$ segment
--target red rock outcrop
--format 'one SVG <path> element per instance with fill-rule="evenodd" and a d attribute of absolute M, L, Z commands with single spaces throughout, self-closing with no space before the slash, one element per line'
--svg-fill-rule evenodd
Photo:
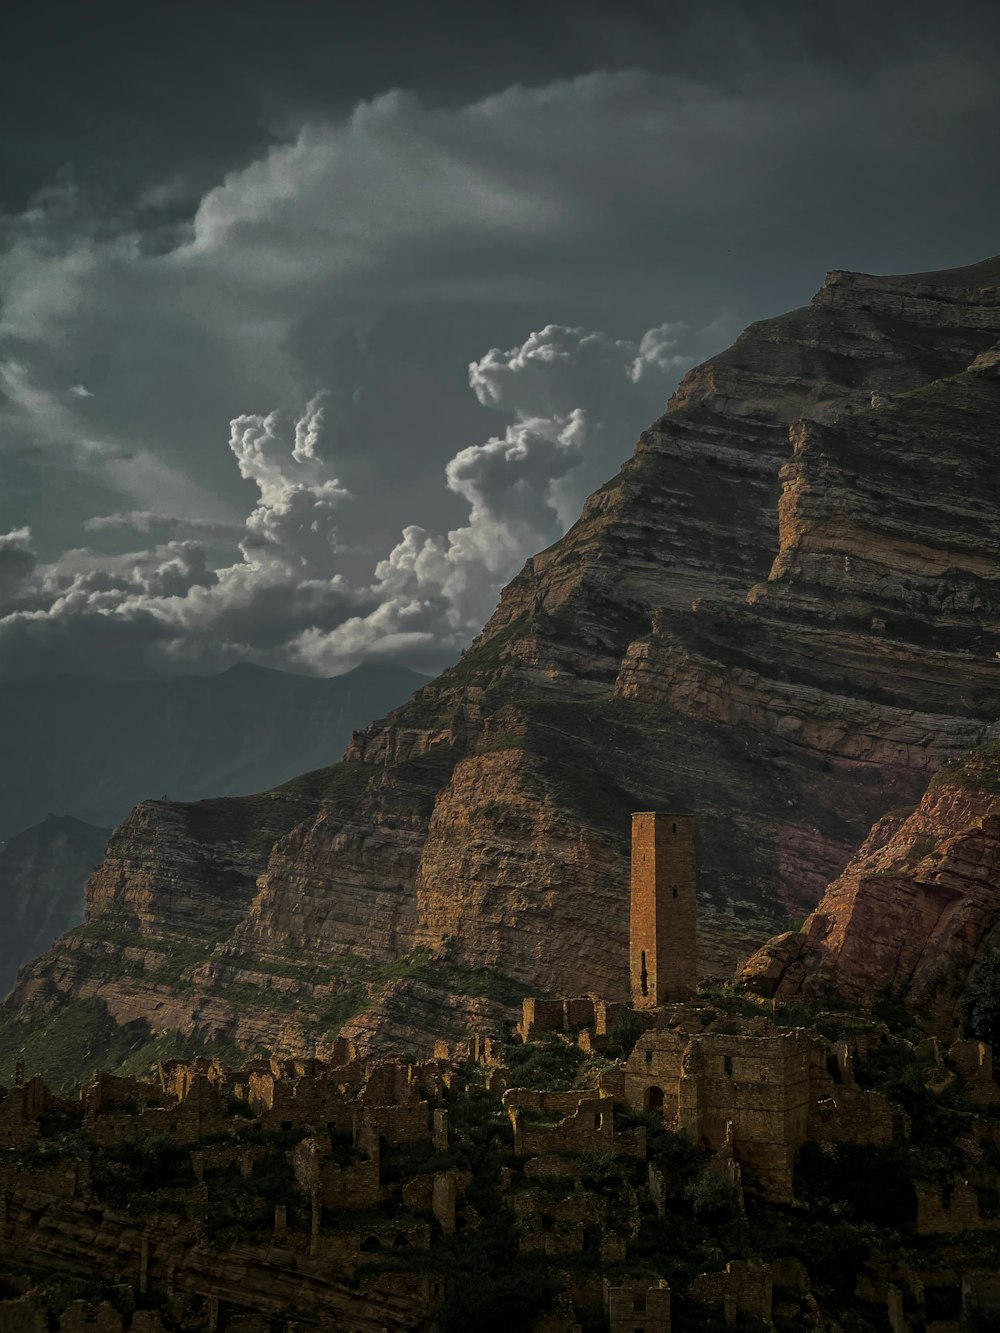
<path fill-rule="evenodd" d="M 909 815 L 887 816 L 880 820 L 842 875 L 831 884 L 800 930 L 774 937 L 751 957 L 738 974 L 745 985 L 758 992 L 785 1000 L 799 994 L 814 998 L 835 995 L 851 1001 L 870 1004 L 891 995 L 899 996 L 930 1030 L 950 1039 L 960 1020 L 959 1002 L 980 949 L 1000 920 L 1000 746 L 993 744 L 946 766 L 931 784 L 917 808 Z"/>

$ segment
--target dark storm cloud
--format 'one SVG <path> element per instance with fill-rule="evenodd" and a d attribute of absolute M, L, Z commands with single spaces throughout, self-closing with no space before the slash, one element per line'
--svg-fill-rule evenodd
<path fill-rule="evenodd" d="M 409 87 L 437 103 L 458 104 L 516 82 L 539 85 L 595 69 L 643 68 L 734 87 L 784 74 L 797 64 L 851 78 L 935 47 L 990 56 L 1000 29 L 995 7 L 980 0 L 957 0 L 946 8 L 923 0 L 875 4 L 844 0 L 810 6 L 791 0 L 555 0 L 542 4 L 511 0 L 498 8 L 471 6 L 461 0 L 379 0 L 347 7 L 302 0 L 147 0 L 139 6 L 112 0 L 12 0 L 0 9 L 0 43 L 9 54 L 0 88 L 0 122 L 6 127 L 0 205 L 17 210 L 62 168 L 78 172 L 108 204 L 147 193 L 175 211 L 196 200 L 222 169 L 257 157 L 270 139 L 307 119 L 341 115 L 359 101 L 390 87 Z"/>
<path fill-rule="evenodd" d="M 918 4 L 887 29 L 884 8 L 830 7 L 824 24 L 802 7 L 759 6 L 585 6 L 547 11 L 530 31 L 499 23 L 494 64 L 448 83 L 445 57 L 415 60 L 430 39 L 413 37 L 414 78 L 392 77 L 411 18 L 401 17 L 382 67 L 362 58 L 372 34 L 362 22 L 336 93 L 321 97 L 317 69 L 283 55 L 295 23 L 317 23 L 318 6 L 285 21 L 269 48 L 276 7 L 241 6 L 228 28 L 226 60 L 214 5 L 201 35 L 205 69 L 187 82 L 152 175 L 132 160 L 165 87 L 149 93 L 142 72 L 181 60 L 175 19 L 151 5 L 166 25 L 160 47 L 133 51 L 139 130 L 118 125 L 122 165 L 96 185 L 85 155 L 26 205 L 7 212 L 0 237 L 0 446 L 19 481 L 0 496 L 0 522 L 40 563 L 18 575 L 15 607 L 0 623 L 0 670 L 50 668 L 59 654 L 125 669 L 219 665 L 242 656 L 329 672 L 376 654 L 437 666 L 477 629 L 505 578 L 571 523 L 585 494 L 614 471 L 686 366 L 724 345 L 742 323 L 807 299 L 829 266 L 896 272 L 970 261 L 996 250 L 998 91 L 988 50 L 992 17 L 972 43 L 960 5 L 944 31 L 923 27 Z M 268 107 L 270 140 L 246 109 Z M 93 93 L 100 134 L 107 92 Z"/>

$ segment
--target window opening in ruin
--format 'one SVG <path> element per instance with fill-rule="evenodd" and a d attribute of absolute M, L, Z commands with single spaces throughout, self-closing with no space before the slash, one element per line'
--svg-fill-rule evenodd
<path fill-rule="evenodd" d="M 672 890 L 672 896 L 675 900 L 678 896 L 678 890 L 675 886 Z"/>
<path fill-rule="evenodd" d="M 730 1054 L 723 1057 L 724 1071 L 727 1076 L 731 1076 L 733 1072 L 733 1058 Z"/>
<path fill-rule="evenodd" d="M 653 1053 L 652 1049 L 647 1049 L 645 1052 L 645 1062 L 647 1065 L 651 1065 L 653 1061 Z"/>
<path fill-rule="evenodd" d="M 393 1246 L 396 1248 L 408 1247 L 409 1241 L 407 1237 L 403 1234 L 398 1234 L 393 1241 Z"/>
<path fill-rule="evenodd" d="M 646 1110 L 651 1110 L 662 1109 L 664 1102 L 664 1093 L 662 1089 L 656 1086 L 651 1086 L 646 1091 L 644 1099 Z"/>
<path fill-rule="evenodd" d="M 360 1249 L 364 1252 L 373 1252 L 382 1249 L 380 1240 L 377 1236 L 369 1235 L 362 1243 Z"/>
<path fill-rule="evenodd" d="M 643 997 L 648 996 L 648 975 L 646 961 L 646 954 L 643 950 L 641 953 L 641 970 L 640 974 L 641 992 Z"/>
<path fill-rule="evenodd" d="M 677 830 L 677 825 L 676 823 L 672 823 L 672 833 L 676 834 Z"/>
<path fill-rule="evenodd" d="M 831 1054 L 827 1056 L 826 1062 L 827 1072 L 835 1084 L 842 1084 L 842 1077 L 840 1065 L 836 1055 Z"/>
<path fill-rule="evenodd" d="M 601 1130 L 603 1123 L 603 1113 L 594 1113 L 594 1126 L 595 1130 Z"/>

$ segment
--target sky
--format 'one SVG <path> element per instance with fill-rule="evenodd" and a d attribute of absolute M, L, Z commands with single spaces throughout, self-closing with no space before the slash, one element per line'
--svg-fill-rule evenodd
<path fill-rule="evenodd" d="M 0 482 L 0 678 L 73 672 L 120 676 L 218 671 L 240 660 L 329 676 L 377 659 L 434 671 L 454 659 L 487 619 L 506 580 L 573 522 L 586 495 L 614 474 L 688 368 L 725 347 L 745 324 L 807 302 L 830 268 L 903 273 L 969 263 L 1000 251 L 1000 83 L 996 75 L 1000 18 L 987 3 L 619 3 L 470 4 L 268 2 L 10 0 L 0 14 Z"/>

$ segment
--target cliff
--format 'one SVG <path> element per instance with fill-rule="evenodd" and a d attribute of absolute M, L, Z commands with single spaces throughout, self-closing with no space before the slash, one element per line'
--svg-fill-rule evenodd
<path fill-rule="evenodd" d="M 702 970 L 725 971 L 788 919 L 810 910 L 884 808 L 916 802 L 941 763 L 999 734 L 1000 512 L 993 457 L 1000 419 L 1000 258 L 950 273 L 884 278 L 833 272 L 808 307 L 749 327 L 729 350 L 691 372 L 618 475 L 588 500 L 577 524 L 507 585 L 496 613 L 460 661 L 394 713 L 353 738 L 344 762 L 321 777 L 313 805 L 288 811 L 295 824 L 262 830 L 248 803 L 230 805 L 236 831 L 226 853 L 243 866 L 230 923 L 178 956 L 177 903 L 212 894 L 200 807 L 159 807 L 166 822 L 185 820 L 193 838 L 182 869 L 170 842 L 134 815 L 116 835 L 109 862 L 88 885 L 88 927 L 24 973 L 13 1003 L 28 1023 L 33 987 L 76 996 L 81 966 L 117 1015 L 154 1017 L 147 993 L 156 982 L 171 1022 L 190 1032 L 245 1036 L 249 997 L 256 1030 L 269 1024 L 287 1046 L 305 1048 L 349 1015 L 374 1043 L 388 1030 L 380 1006 L 415 970 L 453 1014 L 480 994 L 484 967 L 497 996 L 625 989 L 629 815 L 632 809 L 675 808 L 698 816 Z M 124 977 L 106 964 L 108 933 L 122 911 L 140 911 L 161 935 L 159 974 Z"/>
<path fill-rule="evenodd" d="M 942 767 L 915 810 L 886 816 L 874 826 L 862 847 L 798 930 L 771 939 L 740 969 L 742 982 L 756 992 L 785 1001 L 799 994 L 812 999 L 833 996 L 867 1005 L 889 996 L 899 997 L 936 1034 L 949 1040 L 961 1024 L 961 1000 L 983 944 L 996 937 L 1000 914 L 1000 745 L 992 743 Z"/>

